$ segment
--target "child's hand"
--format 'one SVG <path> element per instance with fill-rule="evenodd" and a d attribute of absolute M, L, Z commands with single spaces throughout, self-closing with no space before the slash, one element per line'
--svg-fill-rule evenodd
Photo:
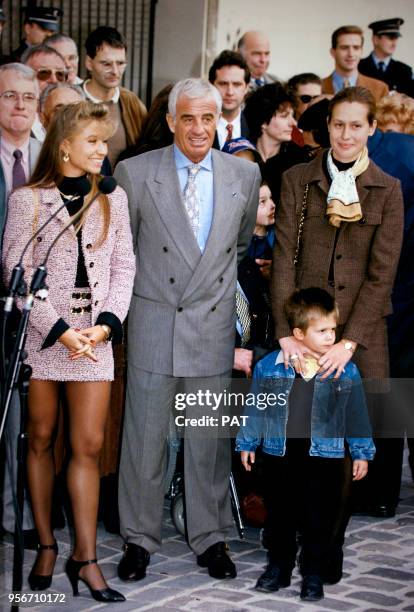
<path fill-rule="evenodd" d="M 241 451 L 241 461 L 246 471 L 251 471 L 252 467 L 251 467 L 255 462 L 255 452 L 253 451 Z"/>
<path fill-rule="evenodd" d="M 353 463 L 353 480 L 355 481 L 360 480 L 366 476 L 368 471 L 368 461 L 364 460 L 354 460 Z"/>

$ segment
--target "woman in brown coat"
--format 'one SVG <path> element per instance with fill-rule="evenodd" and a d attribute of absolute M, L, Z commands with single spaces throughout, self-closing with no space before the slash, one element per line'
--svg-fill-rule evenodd
<path fill-rule="evenodd" d="M 328 120 L 331 147 L 309 163 L 295 166 L 284 174 L 280 201 L 276 214 L 276 244 L 273 262 L 272 295 L 276 334 L 283 352 L 286 366 L 291 360 L 298 371 L 303 363 L 303 346 L 291 334 L 284 312 L 284 304 L 295 288 L 322 287 L 334 296 L 340 308 L 336 343 L 318 361 L 326 372 L 323 376 L 333 374 L 338 378 L 350 358 L 355 361 L 364 379 L 373 379 L 374 385 L 366 386 L 370 393 L 369 404 L 376 408 L 380 400 L 381 380 L 389 376 L 386 317 L 391 311 L 391 294 L 402 242 L 403 228 L 403 204 L 399 181 L 384 173 L 368 157 L 366 145 L 368 137 L 375 131 L 375 103 L 371 93 L 362 87 L 342 89 L 330 102 Z M 345 464 L 343 494 L 331 543 L 331 555 L 326 564 L 325 583 L 337 583 L 342 575 L 342 544 L 349 516 L 349 498 L 352 475 L 350 464 Z M 378 497 L 375 502 L 382 508 L 380 496 L 388 495 L 393 477 L 387 466 L 393 458 L 392 440 L 382 440 L 377 445 L 377 453 L 372 472 L 377 474 L 370 485 Z"/>
<path fill-rule="evenodd" d="M 328 117 L 331 147 L 308 164 L 300 164 L 287 171 L 283 176 L 281 199 L 276 216 L 276 244 L 273 269 L 272 292 L 276 332 L 287 364 L 294 354 L 301 364 L 303 354 L 301 344 L 292 337 L 283 310 L 285 301 L 294 290 L 314 286 L 324 288 L 335 297 L 339 307 L 339 336 L 336 343 L 320 360 L 320 365 L 328 368 L 327 375 L 335 372 L 338 376 L 351 357 L 358 366 L 364 378 L 380 379 L 388 376 L 388 359 L 385 318 L 391 311 L 391 292 L 401 247 L 403 228 L 403 204 L 399 181 L 386 174 L 368 159 L 366 149 L 367 138 L 375 131 L 375 103 L 369 90 L 357 87 L 344 89 L 331 100 Z M 304 218 L 302 229 L 299 230 L 302 209 Z M 301 234 L 298 248 L 298 230 Z M 297 250 L 297 266 L 294 262 Z"/>

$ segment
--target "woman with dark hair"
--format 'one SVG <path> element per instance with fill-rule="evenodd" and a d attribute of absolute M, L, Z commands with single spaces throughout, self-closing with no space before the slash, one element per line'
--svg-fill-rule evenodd
<path fill-rule="evenodd" d="M 98 458 L 102 444 L 114 371 L 111 338 L 115 343 L 122 338 L 122 322 L 127 313 L 131 296 L 135 267 L 126 194 L 120 187 L 108 195 L 103 195 L 86 211 L 86 206 L 98 192 L 99 174 L 113 126 L 103 105 L 85 101 L 63 107 L 53 117 L 29 185 L 12 193 L 4 240 L 4 265 L 7 278 L 34 231 L 54 215 L 45 232 L 39 235 L 23 261 L 28 280 L 43 260 L 53 240 L 65 225 L 70 225 L 56 245 L 48 264 L 49 295 L 45 300 L 35 299 L 28 330 L 27 345 L 27 362 L 32 368 L 28 402 L 28 429 L 29 443 L 27 469 L 32 508 L 40 543 L 36 560 L 29 576 L 31 590 L 44 590 L 50 586 L 58 551 L 51 525 L 51 508 L 54 477 L 53 438 L 57 423 L 60 387 L 64 386 L 68 407 L 71 456 L 68 468 L 68 484 L 74 520 L 75 542 L 73 553 L 66 563 L 66 571 L 73 588 L 74 595 L 78 595 L 78 580 L 84 581 L 95 600 L 105 602 L 124 601 L 124 597 L 107 586 L 96 559 L 96 530 L 99 488 Z M 63 202 L 67 206 L 56 215 Z"/>
<path fill-rule="evenodd" d="M 339 308 L 339 315 L 336 343 L 318 360 L 325 377 L 333 374 L 337 379 L 350 359 L 354 360 L 364 378 L 378 380 L 374 390 L 382 390 L 381 381 L 389 376 L 386 322 L 386 315 L 391 312 L 391 294 L 402 242 L 403 226 L 403 204 L 399 182 L 382 171 L 368 158 L 367 139 L 375 130 L 375 102 L 371 93 L 364 88 L 352 87 L 341 91 L 329 102 L 328 123 L 331 147 L 306 164 L 299 165 L 285 173 L 276 214 L 276 244 L 273 262 L 272 293 L 276 335 L 281 346 L 286 367 L 291 361 L 299 372 L 304 363 L 304 345 L 291 335 L 284 309 L 285 302 L 295 289 L 318 287 L 325 289 L 335 298 Z M 328 581 L 337 582 L 342 574 L 342 559 L 340 551 L 347 522 L 346 507 L 349 490 L 344 492 L 342 515 L 338 519 L 337 535 L 332 547 Z"/>
<path fill-rule="evenodd" d="M 279 81 L 261 87 L 247 97 L 244 114 L 249 127 L 250 139 L 255 145 L 261 156 L 263 163 L 261 169 L 263 177 L 270 187 L 274 201 L 278 201 L 280 194 L 281 178 L 284 171 L 296 164 L 308 161 L 308 155 L 306 150 L 292 142 L 293 131 L 296 127 L 296 121 L 294 117 L 294 112 L 296 101 L 294 96 Z"/>
<path fill-rule="evenodd" d="M 169 84 L 162 89 L 155 97 L 147 114 L 141 134 L 137 144 L 127 148 L 120 155 L 117 161 L 121 161 L 146 152 L 170 145 L 173 141 L 173 135 L 169 128 L 166 120 L 166 116 L 168 112 L 168 97 L 174 84 Z"/>

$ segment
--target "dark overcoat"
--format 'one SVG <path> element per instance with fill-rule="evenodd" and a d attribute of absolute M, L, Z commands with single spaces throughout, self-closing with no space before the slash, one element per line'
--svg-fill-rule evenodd
<path fill-rule="evenodd" d="M 276 211 L 276 244 L 273 263 L 272 290 L 272 303 L 277 339 L 291 335 L 283 309 L 286 300 L 294 289 L 315 286 L 323 288 L 336 298 L 339 308 L 338 336 L 357 342 L 358 346 L 354 358 L 364 378 L 383 378 L 388 376 L 388 355 L 385 317 L 392 311 L 391 294 L 403 237 L 403 202 L 399 181 L 386 174 L 371 160 L 367 170 L 356 179 L 363 217 L 359 222 L 342 224 L 339 230 L 330 225 L 326 216 L 327 196 L 329 189 L 328 180 L 323 167 L 323 154 L 309 163 L 297 165 L 283 175 L 281 199 Z M 306 218 L 304 223 L 299 263 L 295 268 L 294 261 L 299 219 L 306 184 L 309 185 Z M 329 273 L 331 266 L 333 270 L 333 278 Z"/>

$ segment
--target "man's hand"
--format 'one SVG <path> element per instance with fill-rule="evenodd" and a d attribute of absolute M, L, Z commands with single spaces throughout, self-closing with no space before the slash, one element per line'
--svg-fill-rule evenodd
<path fill-rule="evenodd" d="M 355 481 L 360 480 L 366 476 L 368 471 L 368 461 L 364 460 L 354 460 L 353 463 L 353 480 Z"/>
<path fill-rule="evenodd" d="M 253 451 L 241 451 L 241 461 L 246 471 L 251 471 L 252 467 L 252 466 L 255 462 L 255 452 Z"/>
<path fill-rule="evenodd" d="M 345 343 L 350 341 L 343 339 L 335 344 L 319 359 L 320 371 L 325 373 L 321 377 L 323 380 L 336 371 L 334 378 L 338 379 L 344 370 L 347 363 L 351 360 L 354 351 L 345 348 Z M 356 346 L 357 346 L 355 342 L 351 342 L 355 350 Z"/>
<path fill-rule="evenodd" d="M 249 379 L 252 374 L 253 352 L 252 350 L 240 348 L 236 348 L 234 352 L 234 360 L 233 369 L 244 372 Z"/>
<path fill-rule="evenodd" d="M 257 258 L 259 259 L 255 259 L 255 263 L 259 266 L 260 270 L 261 273 L 266 280 L 270 280 L 271 268 L 272 260 L 265 259 L 261 259 Z"/>

